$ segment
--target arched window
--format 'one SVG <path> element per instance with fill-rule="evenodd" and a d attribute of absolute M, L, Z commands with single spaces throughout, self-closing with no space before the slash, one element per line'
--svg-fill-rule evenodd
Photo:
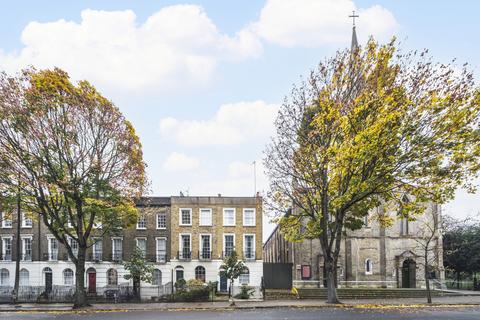
<path fill-rule="evenodd" d="M 152 284 L 157 286 L 162 284 L 162 272 L 158 269 L 154 269 L 153 272 L 153 279 Z"/>
<path fill-rule="evenodd" d="M 248 285 L 249 283 L 249 270 L 246 266 L 241 274 L 240 273 L 239 280 L 240 284 L 244 285 Z"/>
<path fill-rule="evenodd" d="M 205 282 L 206 278 L 206 272 L 204 267 L 202 266 L 197 266 L 195 269 L 195 279 L 200 281 Z"/>
<path fill-rule="evenodd" d="M 65 269 L 63 272 L 64 285 L 73 285 L 74 283 L 74 273 L 71 269 L 67 268 L 69 269 Z"/>
<path fill-rule="evenodd" d="M 374 274 L 373 273 L 373 263 L 370 259 L 366 259 L 365 262 L 365 274 L 368 275 Z"/>
<path fill-rule="evenodd" d="M 29 284 L 29 271 L 27 269 L 23 268 L 20 270 L 20 274 L 19 283 L 21 286 L 28 286 Z"/>
<path fill-rule="evenodd" d="M 117 285 L 118 283 L 117 271 L 114 269 L 109 269 L 107 272 L 107 284 L 110 285 Z"/>
<path fill-rule="evenodd" d="M 9 270 L 4 268 L 0 270 L 0 285 L 5 286 L 9 285 Z"/>

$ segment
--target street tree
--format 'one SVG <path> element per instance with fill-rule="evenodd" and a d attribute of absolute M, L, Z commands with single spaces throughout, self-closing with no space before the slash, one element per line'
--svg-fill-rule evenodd
<path fill-rule="evenodd" d="M 441 228 L 441 223 L 440 208 L 438 204 L 434 204 L 432 203 L 429 209 L 422 215 L 417 217 L 416 221 L 415 235 L 414 240 L 416 243 L 415 247 L 413 248 L 414 252 L 420 252 L 422 259 L 421 263 L 424 268 L 424 278 L 427 296 L 427 303 L 432 303 L 431 284 L 431 272 L 440 272 L 440 268 L 443 268 L 443 257 L 437 256 L 438 248 L 442 245 Z"/>
<path fill-rule="evenodd" d="M 74 307 L 79 307 L 87 304 L 84 282 L 86 251 L 93 243 L 91 234 L 100 237 L 121 232 L 122 228 L 135 224 L 137 213 L 133 200 L 143 194 L 146 183 L 145 169 L 140 141 L 133 128 L 115 105 L 104 97 L 87 81 L 72 83 L 67 73 L 59 69 L 44 70 L 26 69 L 16 76 L 0 73 L 0 168 L 0 191 L 14 195 L 19 191 L 22 196 L 22 210 L 36 214 L 58 241 L 66 248 L 69 257 L 76 266 Z"/>
<path fill-rule="evenodd" d="M 480 140 L 479 135 L 480 93 L 467 66 L 458 68 L 452 64 L 433 63 L 427 51 L 401 53 L 394 41 L 381 46 L 372 39 L 365 46 L 340 52 L 319 64 L 300 85 L 295 86 L 280 108 L 275 124 L 276 134 L 266 148 L 264 162 L 270 185 L 266 208 L 277 214 L 276 220 L 288 241 L 301 241 L 306 238 L 319 239 L 325 266 L 329 303 L 339 303 L 335 286 L 337 264 L 344 231 L 361 228 L 368 212 L 381 204 L 402 206 L 401 217 L 414 217 L 424 211 L 424 203 L 430 201 L 442 203 L 452 198 L 455 190 L 460 186 L 472 189 L 469 178 L 477 174 L 479 167 Z M 376 219 L 385 226 L 390 225 L 395 217 L 379 214 Z M 405 193 L 411 194 L 414 200 L 403 204 L 400 196 Z"/>
<path fill-rule="evenodd" d="M 243 261 L 238 259 L 238 254 L 234 249 L 231 254 L 226 256 L 222 264 L 219 269 L 220 269 L 220 275 L 224 275 L 230 282 L 229 287 L 229 297 L 231 299 L 234 282 L 245 270 L 246 266 Z M 232 301 L 232 305 L 236 304 Z"/>
<path fill-rule="evenodd" d="M 140 287 L 141 281 L 149 283 L 152 283 L 153 277 L 153 272 L 155 268 L 153 264 L 148 263 L 144 254 L 137 246 L 133 252 L 129 261 L 124 262 L 124 269 L 129 272 L 123 277 L 127 280 L 132 280 L 133 286 L 134 296 L 138 299 L 140 299 Z"/>

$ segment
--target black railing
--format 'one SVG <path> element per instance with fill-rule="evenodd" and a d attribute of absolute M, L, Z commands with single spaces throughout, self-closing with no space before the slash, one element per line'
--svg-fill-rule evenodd
<path fill-rule="evenodd" d="M 110 261 L 115 262 L 122 262 L 123 258 L 123 252 L 119 250 L 115 250 L 111 255 L 111 257 Z"/>
<path fill-rule="evenodd" d="M 32 261 L 32 254 L 30 253 L 24 253 L 26 254 L 22 254 L 21 257 L 21 261 Z"/>
<path fill-rule="evenodd" d="M 256 260 L 256 258 L 255 251 L 251 250 L 246 250 L 248 251 L 245 251 L 243 256 L 244 258 L 244 260 L 248 261 L 252 261 Z"/>
<path fill-rule="evenodd" d="M 46 261 L 57 261 L 59 260 L 59 256 L 58 252 L 50 252 L 48 253 L 44 253 L 43 256 L 43 260 Z"/>
<path fill-rule="evenodd" d="M 198 256 L 199 260 L 211 260 L 212 258 L 212 252 L 210 251 L 204 250 L 202 250 L 198 252 Z"/>
<path fill-rule="evenodd" d="M 99 262 L 103 260 L 103 256 L 102 252 L 95 252 L 93 253 L 88 255 L 87 258 L 88 261 Z"/>
<path fill-rule="evenodd" d="M 191 251 L 187 250 L 184 250 L 176 252 L 178 253 L 178 259 L 181 260 L 191 260 Z"/>
<path fill-rule="evenodd" d="M 4 254 L 0 255 L 0 260 L 3 261 L 12 261 L 12 254 Z"/>
<path fill-rule="evenodd" d="M 161 263 L 166 263 L 167 259 L 167 254 L 163 251 L 161 252 L 157 252 L 156 257 L 156 262 Z"/>
<path fill-rule="evenodd" d="M 227 250 L 222 252 L 222 258 L 224 259 L 231 256 L 234 250 L 235 249 L 230 249 L 232 250 Z"/>

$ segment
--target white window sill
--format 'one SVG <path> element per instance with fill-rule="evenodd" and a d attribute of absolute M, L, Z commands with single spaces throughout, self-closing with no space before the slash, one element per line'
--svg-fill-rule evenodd
<path fill-rule="evenodd" d="M 168 228 L 164 227 L 158 227 L 155 229 L 160 230 L 165 230 Z"/>

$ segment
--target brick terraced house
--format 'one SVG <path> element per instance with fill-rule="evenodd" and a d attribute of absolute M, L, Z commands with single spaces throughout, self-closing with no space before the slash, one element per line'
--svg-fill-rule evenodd
<path fill-rule="evenodd" d="M 182 279 L 198 279 L 204 281 L 219 281 L 219 290 L 224 292 L 228 290 L 228 282 L 226 278 L 219 275 L 219 268 L 224 258 L 234 250 L 238 253 L 240 259 L 244 261 L 248 269 L 238 280 L 236 284 L 247 285 L 257 287 L 256 293 L 260 294 L 260 286 L 263 273 L 262 250 L 262 199 L 258 197 L 190 197 L 171 197 L 171 204 L 172 221 L 171 226 L 171 264 L 174 269 L 174 280 Z"/>
<path fill-rule="evenodd" d="M 175 281 L 181 277 L 187 280 L 196 278 L 205 281 L 219 281 L 219 290 L 225 290 L 224 281 L 218 274 L 222 258 L 232 250 L 236 249 L 249 267 L 249 273 L 241 276 L 242 283 L 260 287 L 262 272 L 261 247 L 262 235 L 262 206 L 260 197 L 243 198 L 219 197 L 147 197 L 136 203 L 140 212 L 136 226 L 123 230 L 122 234 L 95 238 L 95 244 L 87 250 L 85 285 L 89 295 L 102 295 L 108 288 L 132 284 L 124 276 L 123 262 L 128 260 L 136 246 L 143 251 L 147 261 L 155 265 L 152 284 L 142 283 L 142 298 L 149 299 L 149 294 L 159 296 L 159 291 L 152 289 Z M 0 224 L 0 291 L 9 292 L 14 284 L 16 250 L 20 249 L 21 255 L 20 286 L 36 288 L 41 291 L 59 287 L 73 286 L 75 267 L 68 257 L 66 250 L 50 232 L 46 226 L 37 219 L 23 218 L 21 222 L 21 248 L 16 247 L 16 220 L 12 221 L 3 212 Z"/>

